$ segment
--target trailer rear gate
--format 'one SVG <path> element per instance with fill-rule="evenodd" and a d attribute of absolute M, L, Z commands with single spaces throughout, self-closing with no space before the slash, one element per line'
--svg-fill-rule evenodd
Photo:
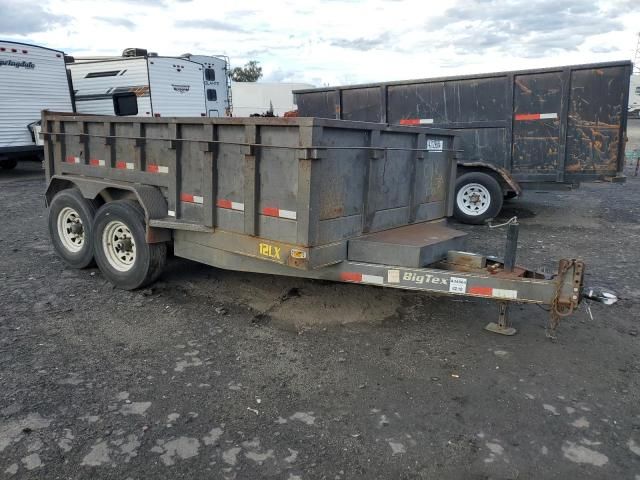
<path fill-rule="evenodd" d="M 299 116 L 328 118 L 397 124 L 428 126 L 455 130 L 460 139 L 463 152 L 458 162 L 486 162 L 505 169 L 519 182 L 549 182 L 574 183 L 621 175 L 623 168 L 629 82 L 632 66 L 630 62 L 606 63 L 521 71 L 394 82 L 296 91 Z"/>

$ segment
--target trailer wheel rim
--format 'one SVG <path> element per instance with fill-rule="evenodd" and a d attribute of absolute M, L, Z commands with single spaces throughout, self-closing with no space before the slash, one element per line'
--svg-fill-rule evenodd
<path fill-rule="evenodd" d="M 58 236 L 64 248 L 73 253 L 81 251 L 85 243 L 85 230 L 79 213 L 71 207 L 64 207 L 59 213 L 57 219 L 57 226 Z"/>
<path fill-rule="evenodd" d="M 478 183 L 472 183 L 462 186 L 457 195 L 457 204 L 460 210 L 465 214 L 471 216 L 478 216 L 484 214 L 489 209 L 491 202 L 491 195 L 488 189 L 484 186 Z"/>
<path fill-rule="evenodd" d="M 110 265 L 119 272 L 128 272 L 134 265 L 136 258 L 136 246 L 130 229 L 121 221 L 114 220 L 108 223 L 103 232 L 102 239 L 102 245 L 105 256 Z"/>

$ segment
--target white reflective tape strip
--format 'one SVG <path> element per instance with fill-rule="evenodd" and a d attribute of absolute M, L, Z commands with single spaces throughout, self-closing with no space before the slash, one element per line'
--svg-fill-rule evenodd
<path fill-rule="evenodd" d="M 204 199 L 203 198 L 202 196 L 198 196 L 194 195 L 193 198 L 193 203 L 203 204 Z"/>
<path fill-rule="evenodd" d="M 169 173 L 169 167 L 165 166 L 158 166 L 157 169 L 158 173 Z"/>
<path fill-rule="evenodd" d="M 175 211 L 169 210 L 168 211 L 168 216 L 175 217 L 176 215 Z"/>
<path fill-rule="evenodd" d="M 363 274 L 361 282 L 363 283 L 367 283 L 379 285 L 383 285 L 384 283 L 384 279 L 382 276 L 370 275 Z"/>
<path fill-rule="evenodd" d="M 244 204 L 239 202 L 231 202 L 231 209 L 233 210 L 244 211 Z"/>
<path fill-rule="evenodd" d="M 558 118 L 558 117 L 557 113 L 543 113 L 539 115 L 540 119 L 554 119 Z"/>
<path fill-rule="evenodd" d="M 433 118 L 430 118 L 426 119 L 419 119 L 419 123 L 422 124 L 432 124 L 434 123 L 434 119 Z"/>
<path fill-rule="evenodd" d="M 97 162 L 98 166 L 105 166 L 106 164 L 105 160 L 99 159 Z"/>
<path fill-rule="evenodd" d="M 128 162 L 126 162 L 126 169 L 133 170 L 134 168 L 134 163 Z"/>
<path fill-rule="evenodd" d="M 499 298 L 516 299 L 517 297 L 517 290 L 499 289 L 493 288 L 492 292 L 492 296 L 495 297 Z"/>
<path fill-rule="evenodd" d="M 279 209 L 278 211 L 279 215 L 279 217 L 288 219 L 292 219 L 295 220 L 297 216 L 296 212 L 295 211 L 291 211 Z"/>
<path fill-rule="evenodd" d="M 401 271 L 393 269 L 395 270 L 388 270 L 388 280 L 387 278 L 388 283 L 400 283 L 400 272 Z"/>

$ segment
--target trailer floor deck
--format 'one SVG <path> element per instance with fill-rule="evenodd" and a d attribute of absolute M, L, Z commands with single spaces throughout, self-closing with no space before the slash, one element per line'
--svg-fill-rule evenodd
<path fill-rule="evenodd" d="M 593 321 L 584 308 L 562 324 L 555 344 L 543 336 L 547 313 L 532 305 L 513 308 L 512 318 L 519 335 L 507 338 L 482 331 L 486 322 L 496 318 L 496 304 L 480 300 L 440 298 L 390 289 L 223 271 L 174 258 L 157 286 L 140 292 L 114 291 L 97 270 L 69 271 L 54 254 L 47 236 L 43 206 L 44 176 L 35 165 L 25 164 L 10 172 L 0 171 L 0 250 L 0 459 L 0 478 L 237 478 L 329 479 L 415 478 L 637 478 L 640 473 L 640 320 L 640 179 L 631 177 L 625 185 L 589 184 L 574 192 L 527 193 L 525 198 L 507 204 L 504 216 L 520 215 L 520 262 L 555 268 L 555 259 L 581 256 L 587 263 L 587 279 L 617 289 L 623 298 L 615 307 L 591 306 Z M 453 224 L 454 228 L 468 232 L 469 250 L 500 255 L 505 231 Z"/>

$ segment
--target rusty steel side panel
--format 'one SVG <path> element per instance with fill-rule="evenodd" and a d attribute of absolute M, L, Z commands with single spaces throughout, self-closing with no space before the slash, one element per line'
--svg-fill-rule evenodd
<path fill-rule="evenodd" d="M 459 157 L 460 164 L 479 162 L 504 169 L 519 183 L 534 182 L 572 183 L 619 176 L 623 166 L 629 80 L 632 64 L 625 61 L 443 78 L 411 80 L 298 91 L 296 97 L 300 115 L 399 124 L 414 121 L 422 125 L 455 130 L 463 152 Z"/>
<path fill-rule="evenodd" d="M 383 123 L 385 114 L 382 101 L 384 96 L 380 87 L 372 87 L 353 90 L 343 90 L 341 97 L 341 105 L 342 119 L 348 120 Z"/>
<path fill-rule="evenodd" d="M 330 91 L 325 91 L 311 92 L 300 96 L 296 96 L 299 115 L 301 117 L 312 117 L 333 119 L 334 118 L 341 118 L 338 110 L 339 104 L 336 97 L 339 97 L 339 91 L 328 90 Z M 304 113 L 305 112 L 310 112 L 310 114 Z"/>
<path fill-rule="evenodd" d="M 453 135 L 450 131 L 337 120 L 302 118 L 279 119 L 267 118 L 152 118 L 59 114 L 44 111 L 43 120 L 47 157 L 47 176 L 63 183 L 77 178 L 92 179 L 92 185 L 100 184 L 91 197 L 107 195 L 109 187 L 134 191 L 134 185 L 150 187 L 163 197 L 162 214 L 151 217 L 154 227 L 212 232 L 216 230 L 304 247 L 332 245 L 363 234 L 450 216 L 453 201 L 449 193 L 454 175 Z"/>
<path fill-rule="evenodd" d="M 629 83 L 628 74 L 625 67 L 603 69 L 597 68 L 572 72 L 570 99 L 570 107 L 568 121 L 566 174 L 590 174 L 612 176 L 622 170 L 620 162 L 624 155 L 624 146 L 622 141 L 624 133 L 623 125 L 627 111 L 625 98 Z M 595 97 L 598 101 L 594 102 Z"/>
<path fill-rule="evenodd" d="M 559 166 L 560 132 L 560 113 L 563 96 L 562 71 L 542 74 L 518 75 L 514 77 L 514 114 L 512 171 L 520 173 L 555 173 Z M 556 118 L 536 118 L 536 115 L 548 115 Z"/>

